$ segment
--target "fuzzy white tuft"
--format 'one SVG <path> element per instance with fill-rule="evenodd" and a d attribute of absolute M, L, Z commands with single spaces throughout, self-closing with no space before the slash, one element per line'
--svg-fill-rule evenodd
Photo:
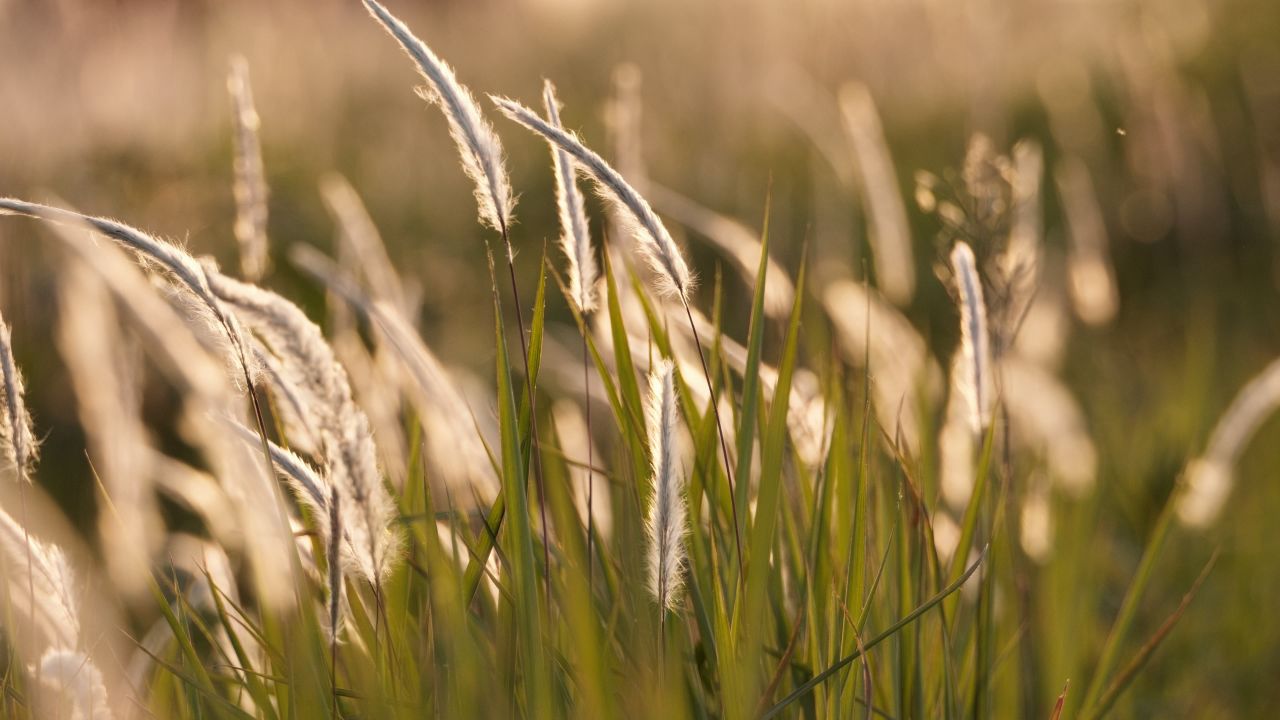
<path fill-rule="evenodd" d="M 401 21 L 375 0 L 363 0 L 367 9 L 401 45 L 429 84 L 421 94 L 426 100 L 438 104 L 446 116 L 452 136 L 459 150 L 464 171 L 476 184 L 475 195 L 478 203 L 481 222 L 503 233 L 509 228 L 515 203 L 504 164 L 501 143 L 490 125 L 483 119 L 478 105 L 468 89 L 459 84 L 451 67 L 442 60 Z"/>
<path fill-rule="evenodd" d="M 596 286 L 599 274 L 591 244 L 589 227 L 582 194 L 577 186 L 574 161 L 563 148 L 553 145 L 551 149 L 556 182 L 556 196 L 562 232 L 561 245 L 568 262 L 568 274 L 570 295 L 581 313 L 589 313 L 597 308 L 597 297 Z M 549 79 L 544 82 L 544 103 L 549 123 L 556 128 L 562 128 L 559 116 L 559 106 L 554 86 Z"/>
<path fill-rule="evenodd" d="M 280 360 L 286 377 L 313 398 L 314 421 L 325 462 L 325 478 L 342 496 L 343 525 L 347 534 L 346 560 L 360 576 L 374 584 L 386 578 L 399 554 L 400 538 L 395 525 L 395 506 L 377 468 L 376 451 L 367 417 L 354 403 L 346 372 L 338 363 L 319 328 L 297 306 L 275 293 L 213 273 L 209 278 L 213 290 Z"/>
<path fill-rule="evenodd" d="M 549 142 L 566 152 L 576 161 L 578 169 L 593 180 L 603 196 L 621 207 L 624 215 L 632 221 L 640 252 L 654 271 L 658 290 L 661 294 L 679 297 L 686 306 L 695 283 L 678 246 L 646 200 L 614 169 L 596 153 L 588 148 L 571 133 L 548 123 L 528 108 L 510 99 L 490 96 L 492 100 L 507 117 L 542 136 Z"/>
<path fill-rule="evenodd" d="M 993 373 L 986 309 L 981 282 L 973 252 L 967 244 L 958 241 L 951 254 L 951 262 L 957 285 L 961 315 L 962 349 L 965 366 L 964 381 L 961 387 L 970 402 L 970 422 L 975 435 L 981 434 L 991 423 L 993 395 L 992 381 Z"/>
<path fill-rule="evenodd" d="M 673 610 L 679 608 L 679 595 L 683 585 L 685 553 L 686 511 L 683 482 L 677 474 L 675 453 L 677 412 L 674 383 L 675 375 L 674 364 L 664 359 L 650 372 L 650 390 L 646 405 L 646 416 L 651 464 L 653 493 L 646 524 L 649 541 L 649 588 L 661 607 Z"/>

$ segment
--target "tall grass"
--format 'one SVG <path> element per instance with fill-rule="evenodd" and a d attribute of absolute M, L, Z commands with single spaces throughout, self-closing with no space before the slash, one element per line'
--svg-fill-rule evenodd
<path fill-rule="evenodd" d="M 4 197 L 0 211 L 62 225 L 58 340 L 89 446 L 106 578 L 90 590 L 128 603 L 129 616 L 111 629 L 128 637 L 129 682 L 111 682 L 111 662 L 80 623 L 85 594 L 76 569 L 36 515 L 0 509 L 6 639 L 12 647 L 0 701 L 10 717 L 565 717 L 1098 717 L 1118 708 L 1207 579 L 1213 560 L 1178 603 L 1149 596 L 1171 535 L 1216 520 L 1240 449 L 1276 403 L 1274 368 L 1247 387 L 1184 482 L 1172 485 L 1125 575 L 1119 603 L 1080 626 L 1043 617 L 1063 603 L 1111 602 L 1072 570 L 1087 549 L 1063 547 L 1109 497 L 1098 491 L 1098 450 L 1081 404 L 1058 374 L 1053 351 L 1021 336 L 1031 322 L 1067 322 L 1037 296 L 1046 275 L 1040 146 L 1021 142 L 1008 158 L 976 139 L 950 190 L 934 175 L 921 176 L 916 202 L 943 227 L 936 294 L 953 291 L 957 305 L 930 319 L 910 307 L 918 286 L 909 223 L 879 118 L 866 88 L 849 85 L 839 98 L 873 234 L 874 278 L 811 272 L 828 259 L 803 253 L 794 269 L 777 259 L 767 203 L 759 229 L 729 220 L 660 185 L 632 181 L 586 143 L 563 125 L 553 84 L 542 86 L 545 117 L 513 100 L 493 98 L 499 111 L 549 144 L 546 184 L 523 195 L 558 217 L 563 257 L 539 263 L 532 303 L 521 305 L 512 235 L 514 199 L 499 137 L 451 68 L 379 2 L 363 0 L 370 14 L 410 56 L 443 113 L 478 202 L 480 222 L 501 236 L 521 343 L 511 348 L 493 249 L 484 248 L 492 315 L 453 307 L 492 323 L 492 380 L 479 400 L 465 393 L 416 326 L 417 302 L 351 185 L 333 176 L 321 188 L 340 231 L 337 261 L 307 243 L 288 248 L 287 260 L 328 294 L 329 334 L 302 306 L 259 284 L 269 266 L 265 180 L 243 65 L 233 71 L 241 278 L 158 237 L 113 220 Z M 1119 303 L 1086 168 L 1067 158 L 1054 171 L 1067 215 L 1069 293 L 1083 322 L 1103 327 Z M 27 413 L 9 326 L 0 318 L 0 450 L 19 492 L 32 491 L 39 425 Z M 726 252 L 749 292 L 738 298 L 717 281 L 698 298 L 691 263 L 654 205 Z M 598 259 L 578 176 L 587 176 L 630 224 L 638 263 L 610 238 Z M 141 405 L 144 385 L 162 386 L 181 406 L 174 440 Z M 719 318 L 730 302 L 750 307 L 745 337 L 735 337 Z M 178 561 L 198 533 L 203 567 Z M 130 253 L 134 264 L 84 236 L 107 237 Z M 1154 603 L 1169 619 L 1152 625 L 1140 610 Z"/>

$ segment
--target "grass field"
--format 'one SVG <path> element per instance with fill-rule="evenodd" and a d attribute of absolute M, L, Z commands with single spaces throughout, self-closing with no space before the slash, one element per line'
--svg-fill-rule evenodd
<path fill-rule="evenodd" d="M 43 718 L 688 717 L 1264 717 L 1280 700 L 1280 570 L 1271 556 L 1280 497 L 1275 409 L 1280 403 L 1280 261 L 1280 12 L 1262 3 L 881 3 L 559 0 L 452 3 L 42 3 L 0 0 L 0 560 L 4 715 Z"/>

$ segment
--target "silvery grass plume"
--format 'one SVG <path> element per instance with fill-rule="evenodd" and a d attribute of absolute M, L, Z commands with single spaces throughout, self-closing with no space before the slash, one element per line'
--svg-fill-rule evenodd
<path fill-rule="evenodd" d="M 860 187 L 870 218 L 870 240 L 875 265 L 877 285 L 888 299 L 900 306 L 908 304 L 913 296 L 916 282 L 910 231 L 894 168 L 874 101 L 866 86 L 856 83 L 850 83 L 841 88 L 839 99 L 846 132 L 852 146 Z"/>
<path fill-rule="evenodd" d="M 901 440 L 908 452 L 915 454 L 920 450 L 921 411 L 930 409 L 941 393 L 942 373 L 923 339 L 907 319 L 877 293 L 863 284 L 848 280 L 840 280 L 830 283 L 823 293 L 823 301 L 845 359 L 859 368 L 868 361 L 873 405 L 878 422 L 891 441 Z"/>
<path fill-rule="evenodd" d="M 958 291 L 961 316 L 962 348 L 964 367 L 962 391 L 969 399 L 971 411 L 970 422 L 975 436 L 982 434 L 991 422 L 992 404 L 994 399 L 992 358 L 985 303 L 983 296 L 982 282 L 977 269 L 976 260 L 970 247 L 965 242 L 957 242 L 950 257 Z"/>
<path fill-rule="evenodd" d="M 1055 169 L 1054 175 L 1067 222 L 1069 244 L 1068 261 L 1069 292 L 1077 316 L 1088 325 L 1097 326 L 1109 323 L 1118 310 L 1119 303 L 1115 277 L 1108 256 L 1108 238 L 1104 220 L 1087 167 L 1079 158 L 1070 156 L 1061 160 Z"/>
<path fill-rule="evenodd" d="M 140 415 L 139 354 L 137 346 L 125 338 L 111 299 L 100 278 L 77 256 L 61 277 L 59 289 L 60 319 L 57 338 L 76 396 L 80 422 L 88 438 L 92 465 L 107 497 L 99 516 L 99 531 L 104 547 L 103 555 L 110 575 L 126 596 L 135 598 L 145 593 L 151 580 L 150 560 L 159 548 L 164 526 L 153 491 L 152 445 Z"/>
<path fill-rule="evenodd" d="M 754 290 L 762 246 L 759 235 L 741 222 L 713 211 L 679 193 L 651 182 L 646 192 L 659 210 L 665 215 L 688 227 L 706 238 L 729 259 L 747 286 Z M 789 316 L 794 303 L 794 286 L 786 271 L 770 256 L 766 261 L 766 276 L 764 310 L 769 317 L 783 321 Z"/>
<path fill-rule="evenodd" d="M 145 264 L 155 263 L 165 270 L 223 332 L 230 346 L 229 359 L 236 365 L 246 385 L 251 384 L 255 371 L 244 336 L 235 317 L 226 311 L 210 289 L 205 265 L 187 252 L 173 244 L 149 235 L 137 229 L 116 221 L 11 198 L 0 198 L 0 214 L 23 215 L 74 228 L 86 227 L 111 239 L 137 254 Z"/>
<path fill-rule="evenodd" d="M 675 391 L 675 368 L 670 361 L 663 360 L 651 369 L 649 394 L 646 405 L 646 416 L 651 464 L 653 493 L 646 524 L 650 544 L 648 557 L 649 571 L 649 588 L 661 608 L 672 610 L 679 609 L 679 594 L 682 588 L 685 556 L 684 536 L 687 530 L 683 481 L 677 474 L 675 451 L 677 414 Z"/>
<path fill-rule="evenodd" d="M 216 274 L 210 276 L 211 286 L 218 297 L 235 311 L 242 320 L 281 361 L 289 380 L 316 398 L 312 409 L 319 415 L 315 421 L 325 461 L 325 479 L 342 495 L 343 523 L 353 541 L 342 561 L 371 583 L 377 584 L 389 574 L 399 553 L 400 537 L 395 525 L 396 509 L 377 468 L 376 452 L 367 417 L 354 403 L 345 370 L 339 365 L 318 327 L 293 303 L 272 292 Z"/>
<path fill-rule="evenodd" d="M 213 340 L 224 340 L 227 346 L 217 349 L 234 370 L 226 377 L 243 389 L 251 388 L 256 371 L 245 335 L 237 319 L 213 294 L 208 284 L 208 274 L 214 270 L 177 246 L 119 222 L 10 198 L 0 198 L 0 214 L 24 215 L 73 229 L 85 228 L 109 238 L 134 254 L 144 266 L 160 268 L 172 283 L 178 299 L 214 332 Z M 293 603 L 292 566 L 288 558 L 288 528 L 283 525 L 278 495 L 260 465 L 262 459 L 244 451 L 238 442 L 228 442 L 219 434 L 212 434 L 211 441 L 221 449 L 210 454 L 210 459 L 237 506 L 243 533 L 254 540 L 250 557 L 260 601 L 275 609 L 285 609 Z"/>
<path fill-rule="evenodd" d="M 107 720 L 114 717 L 101 672 L 87 654 L 81 640 L 81 619 L 78 585 L 73 569 L 64 552 L 57 544 L 38 540 L 8 514 L 0 509 L 0 549 L 5 565 L 10 568 L 30 567 L 30 574 L 11 572 L 6 575 L 10 607 L 19 615 L 13 619 L 30 623 L 42 636 L 42 654 L 31 671 L 40 681 L 38 708 L 54 717 L 66 717 L 85 720 L 92 718 Z M 34 602 L 29 602 L 28 587 L 34 587 Z"/>
<path fill-rule="evenodd" d="M 18 522 L 4 511 L 0 509 L 0 544 L 8 570 L 5 575 L 9 592 L 9 600 L 20 613 L 40 634 L 46 644 L 51 647 L 74 648 L 79 644 L 80 617 L 75 578 L 72 568 L 61 548 L 54 544 L 40 541 L 33 536 Z M 28 567 L 28 558 L 32 564 L 30 578 L 34 588 L 34 603 L 29 604 L 28 577 L 18 569 Z"/>
<path fill-rule="evenodd" d="M 595 310 L 597 305 L 597 294 L 596 290 L 599 274 L 590 239 L 589 227 L 582 195 L 577 186 L 574 162 L 566 150 L 552 144 L 551 149 L 556 180 L 556 194 L 561 230 L 561 247 L 566 257 L 570 295 L 581 313 L 586 314 Z M 545 80 L 543 98 L 548 120 L 551 126 L 562 129 L 559 113 L 559 106 L 554 87 L 550 80 Z"/>
<path fill-rule="evenodd" d="M 1183 480 L 1185 487 L 1176 507 L 1179 519 L 1184 525 L 1195 528 L 1207 528 L 1217 521 L 1234 484 L 1234 470 L 1237 460 L 1264 421 L 1280 407 L 1280 360 L 1275 360 L 1249 382 L 1239 391 L 1214 428 L 1204 453 L 1188 465 Z"/>
<path fill-rule="evenodd" d="M 421 96 L 440 106 L 448 122 L 451 134 L 459 150 L 464 170 L 476 185 L 475 196 L 478 202 L 480 221 L 505 235 L 510 225 L 515 202 L 504 165 L 502 147 L 498 137 L 482 115 L 478 105 L 469 91 L 457 81 L 452 69 L 408 29 L 406 25 L 375 0 L 363 0 L 367 9 L 401 45 L 415 63 L 428 84 Z M 512 252 L 508 242 L 508 255 Z"/>
<path fill-rule="evenodd" d="M 32 428 L 32 419 L 25 405 L 23 378 L 13 358 L 11 328 L 0 315 L 0 371 L 4 404 L 3 415 L 0 419 L 0 450 L 19 480 L 28 482 L 37 456 L 37 445 Z"/>
<path fill-rule="evenodd" d="M 603 196 L 620 206 L 630 220 L 641 253 L 654 271 L 658 291 L 664 295 L 677 297 L 688 306 L 694 281 L 680 250 L 661 221 L 644 198 L 615 170 L 602 158 L 584 145 L 571 133 L 548 123 L 531 110 L 510 99 L 490 96 L 492 100 L 507 117 L 536 133 L 572 157 L 578 169 L 592 179 Z"/>
<path fill-rule="evenodd" d="M 260 119 L 256 109 L 250 84 L 248 62 L 243 56 L 235 55 L 231 59 L 227 85 L 233 108 L 234 144 L 233 168 L 235 177 L 233 188 L 237 210 L 234 232 L 239 244 L 241 270 L 245 279 L 257 283 L 265 273 L 269 262 L 269 246 L 267 232 L 269 190 L 266 182 L 259 135 Z"/>
<path fill-rule="evenodd" d="M 290 248 L 290 262 L 323 284 L 369 320 L 380 348 L 385 348 L 399 361 L 401 371 L 396 378 L 413 405 L 423 425 L 427 456 L 432 465 L 432 476 L 440 478 L 448 491 L 456 502 L 474 498 L 487 505 L 498 494 L 500 485 L 476 423 L 471 406 L 459 390 L 453 377 L 400 312 L 390 303 L 375 301 L 330 259 L 309 245 L 297 244 Z M 446 501 L 443 491 L 437 500 Z"/>
<path fill-rule="evenodd" d="M 177 430 L 192 446 L 199 449 L 213 472 L 224 481 L 222 488 L 213 477 L 153 450 L 151 455 L 157 489 L 201 517 L 213 538 L 228 549 L 243 550 L 246 538 L 252 539 L 252 562 L 265 586 L 260 589 L 272 601 L 286 597 L 291 569 L 287 553 L 291 544 L 279 526 L 273 492 L 252 451 L 247 452 L 216 418 L 243 411 L 243 403 L 236 396 L 219 361 L 196 334 L 209 329 L 205 323 L 193 323 L 160 293 L 169 293 L 171 287 L 154 285 L 136 265 L 123 256 L 121 248 L 100 244 L 88 235 L 64 227 L 60 233 L 66 247 L 97 275 L 111 295 L 122 318 L 126 318 L 149 356 L 181 396 L 182 410 Z M 166 298 L 182 303 L 183 294 Z"/>

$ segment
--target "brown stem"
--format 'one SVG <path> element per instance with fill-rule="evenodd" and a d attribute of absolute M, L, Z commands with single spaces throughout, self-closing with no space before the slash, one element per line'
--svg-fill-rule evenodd
<path fill-rule="evenodd" d="M 505 221 L 500 228 L 506 251 L 510 282 L 516 311 L 521 349 L 521 357 L 525 373 L 527 393 L 530 411 L 531 432 L 534 473 L 538 493 L 544 555 L 544 601 L 546 605 L 546 612 L 550 614 L 550 573 L 548 527 L 546 513 L 546 502 L 543 476 L 540 455 L 540 443 L 537 426 L 534 379 L 529 370 L 527 345 L 522 313 L 522 309 L 514 267 L 512 249 Z"/>
<path fill-rule="evenodd" d="M 715 393 L 706 359 L 704 355 L 698 331 L 687 301 L 682 294 L 681 297 L 695 342 L 706 382 L 710 399 L 710 403 L 716 424 L 724 463 L 724 467 L 730 493 L 730 501 L 735 541 L 741 578 L 746 576 L 742 550 L 740 528 L 737 511 L 732 470 L 724 432 L 719 413 Z"/>

